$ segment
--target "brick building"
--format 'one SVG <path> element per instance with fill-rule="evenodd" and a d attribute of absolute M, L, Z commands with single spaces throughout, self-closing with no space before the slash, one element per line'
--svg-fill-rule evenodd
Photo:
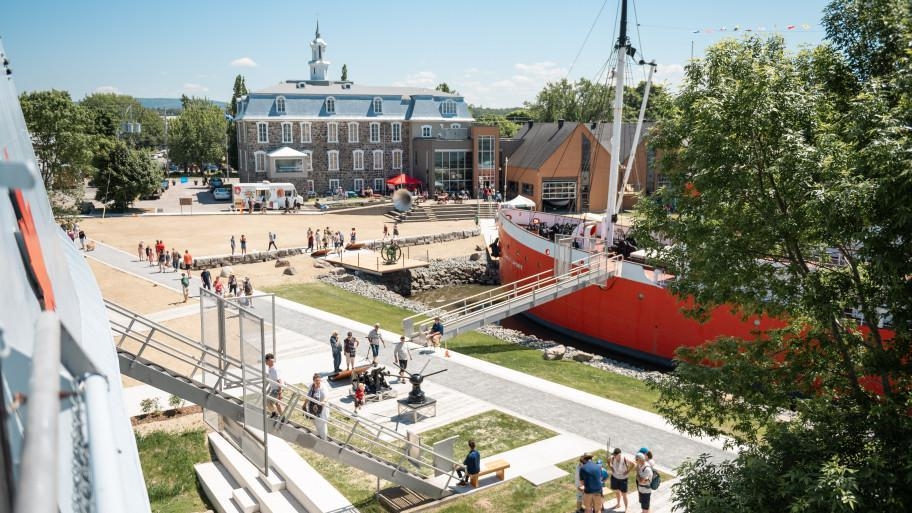
<path fill-rule="evenodd" d="M 315 37 L 311 43 L 310 80 L 287 80 L 274 86 L 253 92 L 239 99 L 236 123 L 238 132 L 239 174 L 243 182 L 272 181 L 294 183 L 299 190 L 320 194 L 340 187 L 344 190 L 361 191 L 367 188 L 385 192 L 385 180 L 404 172 L 424 182 L 425 186 L 445 191 L 469 190 L 475 192 L 481 186 L 495 186 L 499 145 L 496 127 L 472 127 L 474 120 L 462 96 L 427 89 L 417 88 L 365 86 L 348 81 L 334 81 L 327 78 L 326 42 L 321 39 L 318 24 Z"/>

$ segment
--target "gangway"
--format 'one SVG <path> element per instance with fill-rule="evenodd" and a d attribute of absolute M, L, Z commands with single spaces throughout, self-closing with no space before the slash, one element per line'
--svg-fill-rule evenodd
<path fill-rule="evenodd" d="M 593 285 L 602 284 L 620 272 L 622 256 L 596 253 L 568 263 L 566 272 L 559 274 L 551 269 L 478 294 L 407 317 L 402 321 L 404 335 L 409 338 L 415 338 L 421 333 L 427 332 L 436 317 L 440 318 L 444 328 L 443 338 L 448 339 L 458 335 L 501 320 Z"/>
<path fill-rule="evenodd" d="M 330 402 L 319 402 L 329 413 L 327 418 L 315 417 L 302 408 L 308 392 L 285 382 L 281 400 L 267 399 L 281 403 L 286 419 L 269 419 L 265 428 L 270 434 L 431 498 L 441 498 L 453 494 L 450 484 L 455 482 L 454 461 L 433 451 L 430 447 L 415 443 L 399 432 L 365 418 L 356 416 Z M 219 352 L 110 301 L 106 301 L 122 374 L 201 406 L 226 418 L 229 423 L 242 424 L 246 411 L 265 397 L 253 398 L 245 397 L 251 388 L 242 386 L 242 360 Z M 280 385 L 259 374 L 263 387 Z M 326 438 L 318 436 L 317 426 L 324 421 L 326 428 Z M 222 388 L 206 383 L 227 384 Z"/>

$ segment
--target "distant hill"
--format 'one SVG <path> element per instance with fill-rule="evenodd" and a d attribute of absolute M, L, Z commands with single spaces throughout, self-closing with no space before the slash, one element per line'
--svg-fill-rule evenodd
<path fill-rule="evenodd" d="M 136 98 L 143 107 L 156 110 L 175 111 L 180 111 L 182 107 L 180 98 Z M 224 109 L 227 105 L 226 102 L 221 101 L 211 100 L 215 104 Z"/>

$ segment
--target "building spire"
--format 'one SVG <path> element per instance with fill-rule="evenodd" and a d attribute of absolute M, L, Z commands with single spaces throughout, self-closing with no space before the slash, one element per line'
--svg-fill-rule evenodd
<path fill-rule="evenodd" d="M 314 41 L 310 44 L 312 52 L 312 58 L 309 62 L 310 74 L 310 80 L 315 81 L 323 81 L 327 80 L 327 71 L 330 63 L 325 57 L 327 44 L 321 37 L 319 27 L 319 21 L 317 21 Z"/>
<path fill-rule="evenodd" d="M 317 38 L 317 39 L 321 37 L 320 35 L 319 24 L 319 20 L 317 20 L 316 25 L 315 38 Z"/>

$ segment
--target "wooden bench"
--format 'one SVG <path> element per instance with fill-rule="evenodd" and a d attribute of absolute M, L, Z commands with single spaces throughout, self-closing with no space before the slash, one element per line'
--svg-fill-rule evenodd
<path fill-rule="evenodd" d="M 495 473 L 500 481 L 505 480 L 505 469 L 509 468 L 510 464 L 504 460 L 494 460 L 486 463 L 477 476 L 473 476 L 473 486 L 477 488 L 477 479 L 482 476 L 493 473 Z"/>

